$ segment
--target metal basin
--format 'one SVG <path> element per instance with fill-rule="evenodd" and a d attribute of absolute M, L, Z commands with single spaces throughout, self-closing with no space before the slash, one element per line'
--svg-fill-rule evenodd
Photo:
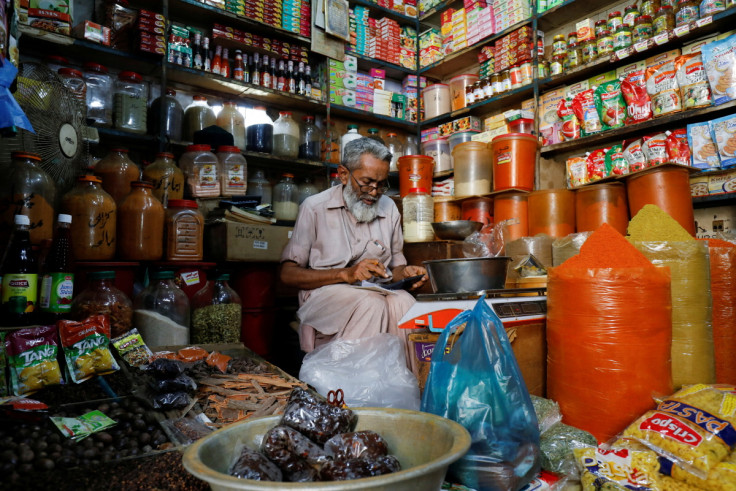
<path fill-rule="evenodd" d="M 453 220 L 455 221 L 441 222 L 434 222 L 432 225 L 435 235 L 440 239 L 445 240 L 463 240 L 468 236 L 475 232 L 479 231 L 483 225 L 481 222 L 466 220 Z"/>
<path fill-rule="evenodd" d="M 399 458 L 403 471 L 375 477 L 345 481 L 306 483 L 269 482 L 241 479 L 228 475 L 227 471 L 235 456 L 236 446 L 242 443 L 253 449 L 258 449 L 266 432 L 280 421 L 281 416 L 271 416 L 253 419 L 225 427 L 198 441 L 188 448 L 183 457 L 183 464 L 187 471 L 210 484 L 213 490 L 314 490 L 337 491 L 342 490 L 399 491 L 433 490 L 441 487 L 448 466 L 462 457 L 470 447 L 470 436 L 466 429 L 458 423 L 432 414 L 409 410 L 380 408 L 357 408 L 352 410 L 359 416 L 356 430 L 373 430 L 380 434 L 387 442 L 390 453 Z"/>
<path fill-rule="evenodd" d="M 435 293 L 454 293 L 473 292 L 483 290 L 504 288 L 507 271 L 507 265 L 511 258 L 502 256 L 501 257 L 448 259 L 427 261 L 423 263 L 427 269 L 432 287 Z"/>

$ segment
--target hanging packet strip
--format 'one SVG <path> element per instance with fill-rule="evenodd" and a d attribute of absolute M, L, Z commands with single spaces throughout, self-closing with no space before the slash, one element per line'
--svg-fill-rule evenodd
<path fill-rule="evenodd" d="M 682 99 L 682 104 L 684 109 L 689 109 L 710 106 L 712 102 L 711 99 L 711 92 L 700 52 L 677 57 L 675 62 L 676 70 L 676 77 Z"/>
<path fill-rule="evenodd" d="M 654 118 L 675 112 L 682 111 L 682 106 L 681 99 L 676 77 L 675 59 L 672 59 L 647 68 L 646 73 L 646 83 L 647 91 L 651 99 Z"/>
<path fill-rule="evenodd" d="M 64 320 L 57 322 L 64 352 L 71 379 L 76 383 L 80 383 L 96 375 L 103 375 L 120 369 L 109 349 L 110 324 L 107 315 L 96 315 L 79 322 Z"/>
<path fill-rule="evenodd" d="M 736 115 L 730 115 L 713 120 L 708 122 L 712 139 L 718 150 L 718 154 L 721 168 L 727 168 L 736 166 Z"/>
<path fill-rule="evenodd" d="M 628 174 L 629 171 L 627 162 L 623 154 L 622 145 L 617 144 L 612 146 L 605 156 L 605 172 L 606 176 L 618 175 L 617 176 Z"/>
<path fill-rule="evenodd" d="M 687 137 L 687 131 L 683 128 L 682 128 L 671 131 L 666 131 L 666 145 L 668 158 L 668 162 L 687 166 L 691 166 L 691 155 Z"/>
<path fill-rule="evenodd" d="M 603 130 L 601 123 L 596 107 L 594 96 L 594 90 L 588 89 L 576 94 L 573 99 L 571 106 L 576 117 L 580 123 L 582 128 L 582 136 L 586 136 L 598 133 Z"/>
<path fill-rule="evenodd" d="M 652 118 L 652 112 L 651 101 L 646 89 L 645 70 L 634 70 L 628 73 L 621 83 L 621 89 L 626 105 L 626 125 L 642 122 Z"/>
<path fill-rule="evenodd" d="M 7 335 L 5 343 L 13 393 L 17 395 L 29 394 L 48 386 L 63 384 L 62 373 L 57 358 L 59 344 L 55 326 L 40 326 L 42 327 L 21 329 Z"/>
<path fill-rule="evenodd" d="M 687 125 L 687 136 L 692 158 L 692 166 L 699 169 L 707 170 L 711 170 L 720 168 L 720 158 L 717 146 L 713 141 L 710 129 L 709 122 L 703 122 L 701 123 L 693 123 Z"/>
<path fill-rule="evenodd" d="M 712 93 L 713 103 L 719 105 L 727 102 L 736 99 L 736 36 L 732 35 L 722 40 L 714 42 L 708 43 L 701 47 L 701 52 L 706 73 Z"/>
<path fill-rule="evenodd" d="M 663 133 L 652 135 L 644 136 L 642 146 L 643 153 L 647 160 L 647 167 L 657 166 L 665 163 L 668 161 L 667 148 L 667 136 Z"/>
<path fill-rule="evenodd" d="M 603 149 L 598 149 L 593 151 L 588 154 L 586 159 L 587 177 L 588 182 L 593 182 L 609 176 L 606 173 L 605 158 L 606 152 L 610 149 L 605 148 Z"/>
<path fill-rule="evenodd" d="M 82 440 L 92 434 L 114 426 L 117 422 L 108 417 L 99 410 L 94 410 L 77 418 L 61 417 L 49 417 L 52 422 L 61 432 L 66 437 L 76 441 Z"/>
<path fill-rule="evenodd" d="M 626 105 L 621 92 L 621 83 L 617 80 L 605 82 L 595 89 L 595 102 L 602 125 L 603 130 L 606 130 L 623 127 L 625 123 L 626 115 Z"/>
<path fill-rule="evenodd" d="M 560 100 L 557 107 L 557 115 L 562 121 L 562 128 L 561 132 L 564 140 L 568 141 L 576 139 L 581 136 L 581 128 L 580 123 L 572 108 L 572 101 L 569 97 Z"/>
<path fill-rule="evenodd" d="M 585 157 L 572 157 L 566 160 L 567 178 L 567 185 L 568 189 L 577 187 L 587 183 L 587 162 Z"/>
<path fill-rule="evenodd" d="M 641 139 L 637 139 L 633 141 L 623 141 L 623 155 L 628 165 L 629 173 L 636 172 L 645 169 L 647 166 L 646 158 L 643 152 Z"/>

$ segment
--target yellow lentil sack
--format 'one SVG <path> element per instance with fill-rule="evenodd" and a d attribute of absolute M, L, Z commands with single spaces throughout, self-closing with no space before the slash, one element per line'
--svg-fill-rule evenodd
<path fill-rule="evenodd" d="M 640 209 L 637 213 L 630 221 L 627 231 L 629 240 L 633 242 L 652 241 L 695 241 L 692 235 L 667 213 L 657 206 L 652 204 L 647 204 Z"/>
<path fill-rule="evenodd" d="M 603 446 L 578 448 L 573 450 L 581 475 L 582 491 L 613 490 L 628 491 L 632 489 L 639 491 L 661 491 L 667 489 L 661 484 L 664 476 L 659 473 L 660 462 L 657 454 L 638 442 L 624 438 L 616 440 L 609 448 Z"/>

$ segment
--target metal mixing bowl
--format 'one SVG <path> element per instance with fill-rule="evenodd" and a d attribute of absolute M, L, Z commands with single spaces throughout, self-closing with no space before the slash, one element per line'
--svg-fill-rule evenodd
<path fill-rule="evenodd" d="M 435 293 L 455 293 L 472 292 L 491 289 L 503 289 L 505 284 L 508 263 L 512 258 L 502 256 L 500 257 L 432 260 L 423 262 L 428 272 L 432 287 Z"/>
<path fill-rule="evenodd" d="M 479 222 L 467 220 L 454 220 L 456 221 L 440 222 L 434 222 L 432 225 L 435 235 L 440 239 L 445 240 L 463 240 L 471 234 L 478 231 L 482 228 L 483 224 Z"/>

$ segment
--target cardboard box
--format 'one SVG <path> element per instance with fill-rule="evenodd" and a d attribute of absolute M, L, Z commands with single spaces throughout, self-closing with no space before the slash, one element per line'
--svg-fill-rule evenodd
<path fill-rule="evenodd" d="M 696 229 L 696 238 L 717 238 L 717 233 L 733 233 L 736 229 L 733 227 L 736 226 L 736 213 L 733 206 L 721 206 L 717 207 L 712 207 L 695 209 L 694 214 Z"/>
<path fill-rule="evenodd" d="M 709 190 L 709 194 L 713 195 L 714 194 L 732 193 L 736 192 L 736 168 L 729 171 L 720 172 L 709 175 L 709 180 L 708 184 Z"/>
<path fill-rule="evenodd" d="M 103 26 L 87 20 L 83 21 L 85 22 L 80 23 L 74 28 L 73 33 L 75 37 L 108 46 L 110 45 L 111 33 L 110 28 Z"/>
<path fill-rule="evenodd" d="M 590 78 L 588 81 L 589 88 L 590 87 L 598 86 L 605 82 L 612 81 L 616 79 L 616 70 L 613 70 L 600 74 Z"/>
<path fill-rule="evenodd" d="M 250 225 L 232 222 L 226 222 L 207 226 L 205 234 L 207 247 L 206 251 L 208 260 L 223 261 L 236 261 L 253 262 L 258 261 L 279 262 L 282 252 L 291 237 L 294 228 L 271 225 Z"/>

